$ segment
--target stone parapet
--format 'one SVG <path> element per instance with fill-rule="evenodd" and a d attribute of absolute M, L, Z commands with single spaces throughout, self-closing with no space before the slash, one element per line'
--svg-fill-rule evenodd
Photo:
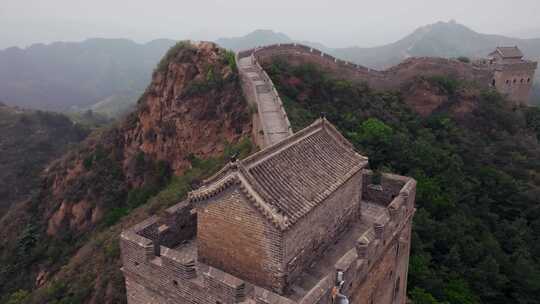
<path fill-rule="evenodd" d="M 252 302 L 257 302 L 271 304 L 290 304 L 294 302 L 270 291 L 250 284 L 230 274 L 213 267 L 198 262 L 194 235 L 191 235 L 193 212 L 190 202 L 184 201 L 166 210 L 162 217 L 154 216 L 122 232 L 120 239 L 123 265 L 122 269 L 133 290 L 140 288 L 150 289 L 144 294 L 127 294 L 130 299 L 140 299 L 141 303 L 148 301 L 155 303 L 163 303 L 153 297 L 149 299 L 148 294 L 159 295 L 167 299 L 175 299 L 183 303 L 191 299 L 196 299 L 196 303 L 211 304 L 221 303 L 228 304 Z M 165 246 L 159 242 L 164 242 L 171 246 Z M 137 300 L 131 300 L 130 303 L 138 303 Z M 177 236 L 175 240 L 171 239 L 173 235 Z M 165 225 L 169 229 L 162 229 Z"/>
<path fill-rule="evenodd" d="M 292 134 L 293 132 L 282 102 L 276 89 L 270 78 L 262 68 L 258 62 L 256 57 L 251 53 L 247 56 L 242 52 L 237 54 L 236 60 L 241 78 L 243 93 L 251 107 L 257 109 L 257 113 L 253 113 L 254 139 L 258 146 L 262 147 L 266 147 L 276 143 Z M 261 139 L 260 132 L 263 135 Z"/>
<path fill-rule="evenodd" d="M 382 72 L 359 65 L 345 60 L 338 59 L 333 56 L 311 47 L 297 43 L 286 43 L 282 44 L 274 44 L 241 51 L 237 54 L 240 58 L 250 56 L 258 57 L 263 53 L 270 53 L 274 55 L 296 53 L 298 54 L 303 53 L 321 57 L 325 61 L 329 63 L 334 64 L 342 68 L 353 69 L 363 73 L 371 73 L 373 77 L 384 76 Z"/>
<path fill-rule="evenodd" d="M 491 65 L 491 68 L 495 70 L 496 71 L 519 71 L 536 70 L 537 68 L 538 63 L 537 62 L 527 61 L 523 61 L 523 62 L 507 64 L 497 64 Z"/>
<path fill-rule="evenodd" d="M 197 261 L 196 251 L 186 243 L 191 241 L 185 237 L 191 233 L 182 233 L 182 229 L 189 229 L 193 215 L 191 203 L 184 201 L 166 210 L 162 218 L 152 217 L 123 232 L 121 236 L 121 244 L 123 264 L 123 270 L 133 290 L 137 290 L 134 284 L 151 290 L 147 294 L 159 294 L 168 299 L 175 299 L 182 302 L 195 299 L 197 303 L 212 304 L 219 303 L 232 304 L 236 303 L 289 304 L 297 303 L 310 304 L 322 304 L 331 303 L 331 291 L 335 283 L 335 272 L 342 271 L 345 282 L 342 293 L 352 292 L 367 280 L 372 270 L 393 245 L 405 247 L 410 240 L 399 238 L 410 224 L 415 210 L 414 205 L 416 183 L 413 179 L 389 174 L 383 174 L 381 188 L 363 187 L 363 204 L 368 204 L 367 198 L 380 210 L 372 214 L 362 215 L 362 222 L 370 225 L 360 235 L 354 245 L 336 260 L 334 267 L 299 298 L 292 299 L 251 284 L 223 271 Z M 367 169 L 362 172 L 365 185 L 370 185 L 372 173 Z M 167 234 L 174 234 L 179 238 L 174 242 Z M 129 298 L 137 298 L 138 294 L 130 294 Z M 163 241 L 172 247 L 159 245 Z"/>
<path fill-rule="evenodd" d="M 268 83 L 271 88 L 271 91 L 274 99 L 276 100 L 280 107 L 280 111 L 286 123 L 287 127 L 289 131 L 289 135 L 292 135 L 292 127 L 287 115 L 282 101 L 271 79 L 266 72 L 261 66 L 254 56 L 253 55 L 252 59 L 256 62 L 256 66 L 259 70 L 259 72 L 265 82 Z"/>
<path fill-rule="evenodd" d="M 390 199 L 390 201 L 380 201 L 375 203 L 386 206 L 386 210 L 377 216 L 377 221 L 372 223 L 372 227 L 367 229 L 358 239 L 355 246 L 338 259 L 334 266 L 334 271 L 321 279 L 298 303 L 315 304 L 331 303 L 329 295 L 334 284 L 335 272 L 342 270 L 345 282 L 342 292 L 346 294 L 353 291 L 367 279 L 373 268 L 383 257 L 390 247 L 397 245 L 403 247 L 411 240 L 400 239 L 400 235 L 411 225 L 412 218 L 415 212 L 414 203 L 416 187 L 416 181 L 410 178 L 389 174 L 383 174 L 384 189 L 388 192 L 376 197 Z M 371 175 L 371 171 L 365 170 L 364 174 Z M 370 191 L 365 189 L 364 194 Z"/>

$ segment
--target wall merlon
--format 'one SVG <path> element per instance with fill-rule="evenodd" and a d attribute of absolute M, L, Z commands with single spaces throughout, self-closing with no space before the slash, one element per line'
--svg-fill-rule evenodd
<path fill-rule="evenodd" d="M 355 248 L 357 252 L 357 256 L 361 259 L 365 259 L 368 258 L 369 254 L 369 241 L 367 238 L 363 237 L 362 237 L 358 240 L 357 241 L 356 246 Z"/>
<path fill-rule="evenodd" d="M 162 246 L 161 247 L 161 255 L 162 259 L 167 261 L 167 263 L 179 265 L 179 266 L 187 268 L 194 268 L 194 265 L 195 261 L 193 256 L 186 255 L 181 252 Z"/>
<path fill-rule="evenodd" d="M 202 272 L 203 279 L 206 285 L 209 289 L 211 293 L 219 295 L 226 303 L 236 303 L 240 302 L 244 300 L 246 296 L 246 283 L 242 280 L 227 273 L 213 267 L 209 266 Z"/>
<path fill-rule="evenodd" d="M 156 215 L 153 216 L 135 225 L 129 229 L 129 230 L 134 232 L 139 235 L 147 237 L 146 236 L 147 234 L 152 233 L 156 228 L 157 230 L 157 226 L 159 219 Z"/>
<path fill-rule="evenodd" d="M 373 227 L 375 234 L 376 238 L 380 240 L 384 240 L 385 224 L 383 223 L 375 223 L 374 222 Z"/>
<path fill-rule="evenodd" d="M 120 234 L 121 239 L 135 244 L 142 247 L 149 247 L 153 246 L 153 241 L 149 239 L 139 235 L 134 232 L 130 231 L 125 231 Z"/>

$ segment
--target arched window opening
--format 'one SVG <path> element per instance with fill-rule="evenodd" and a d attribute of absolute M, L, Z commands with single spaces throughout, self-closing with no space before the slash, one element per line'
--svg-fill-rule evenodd
<path fill-rule="evenodd" d="M 517 83 L 517 79 L 514 79 L 513 82 L 514 84 Z"/>
<path fill-rule="evenodd" d="M 529 77 L 527 80 L 527 83 L 530 83 L 531 79 Z"/>
<path fill-rule="evenodd" d="M 496 81 L 494 78 L 492 81 L 492 86 L 495 86 L 496 85 Z"/>

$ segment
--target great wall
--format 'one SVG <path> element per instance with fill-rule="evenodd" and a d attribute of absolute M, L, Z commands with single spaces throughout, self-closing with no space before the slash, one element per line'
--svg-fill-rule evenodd
<path fill-rule="evenodd" d="M 254 120 L 254 136 L 259 147 L 271 145 L 280 141 L 292 134 L 292 129 L 283 105 L 283 103 L 271 79 L 257 61 L 253 55 L 239 57 L 237 60 L 239 71 L 241 76 L 244 95 L 251 107 L 256 109 L 257 114 Z"/>
<path fill-rule="evenodd" d="M 420 75 L 428 77 L 435 75 L 451 75 L 459 79 L 465 79 L 483 84 L 487 87 L 491 78 L 490 69 L 484 64 L 465 64 L 457 60 L 438 58 L 418 58 L 407 60 L 396 66 L 384 71 L 370 69 L 357 64 L 338 59 L 319 50 L 303 45 L 295 43 L 275 44 L 242 51 L 237 54 L 237 61 L 244 94 L 251 108 L 257 110 L 253 114 L 253 137 L 258 147 L 267 147 L 292 134 L 291 126 L 278 93 L 267 73 L 261 66 L 280 58 L 292 65 L 312 64 L 340 78 L 356 82 L 366 83 L 369 87 L 379 90 L 397 90 L 404 84 L 409 82 Z"/>
<path fill-rule="evenodd" d="M 433 75 L 449 75 L 457 78 L 475 81 L 488 86 L 490 78 L 490 72 L 487 65 L 478 63 L 466 64 L 458 60 L 452 59 L 423 57 L 407 59 L 401 63 L 386 70 L 380 71 L 339 59 L 314 48 L 296 43 L 276 44 L 238 52 L 238 59 L 249 57 L 261 65 L 268 63 L 277 58 L 281 58 L 291 65 L 312 64 L 341 78 L 354 81 L 367 83 L 372 88 L 382 90 L 394 89 L 398 88 L 404 83 L 420 75 L 428 76 Z"/>
<path fill-rule="evenodd" d="M 261 304 L 405 304 L 407 300 L 407 279 L 411 241 L 412 219 L 415 213 L 416 180 L 407 177 L 384 173 L 376 183 L 373 174 L 367 167 L 368 159 L 357 152 L 329 121 L 322 117 L 303 130 L 293 133 L 282 101 L 272 81 L 262 67 L 276 57 L 285 56 L 289 64 L 313 63 L 347 80 L 364 82 L 375 89 L 396 89 L 417 75 L 451 75 L 497 88 L 498 81 L 527 84 L 527 73 L 513 65 L 478 63 L 466 64 L 457 60 L 426 58 L 412 59 L 385 71 L 377 71 L 343 61 L 306 46 L 295 44 L 280 44 L 238 52 L 237 59 L 243 93 L 253 111 L 253 139 L 262 150 L 242 160 L 234 159 L 213 176 L 205 180 L 200 188 L 190 192 L 187 199 L 168 209 L 159 217 L 155 216 L 122 232 L 120 241 L 128 304 L 158 303 L 229 304 L 241 303 Z M 523 73 L 519 82 L 515 73 Z M 527 69 L 537 68 L 529 63 Z M 510 70 L 509 74 L 497 75 Z"/>
<path fill-rule="evenodd" d="M 526 105 L 532 88 L 532 81 L 538 63 L 522 59 L 522 54 L 515 58 L 493 58 L 485 60 L 475 60 L 471 62 L 463 62 L 457 59 L 422 57 L 406 59 L 401 63 L 386 70 L 380 71 L 368 68 L 360 65 L 336 58 L 317 49 L 297 43 L 289 43 L 287 44 L 275 44 L 242 51 L 237 54 L 240 63 L 249 62 L 256 66 L 258 71 L 267 79 L 266 73 L 261 69 L 262 65 L 268 64 L 277 58 L 284 60 L 289 64 L 293 65 L 312 64 L 334 75 L 338 78 L 345 79 L 350 81 L 366 83 L 369 87 L 378 90 L 398 90 L 420 76 L 427 77 L 444 75 L 456 79 L 474 83 L 481 88 L 495 88 L 516 104 Z M 251 79 L 245 74 L 246 70 L 240 69 L 244 81 Z M 267 83 L 272 85 L 271 80 L 268 79 Z M 498 48 L 491 56 L 499 50 L 504 48 Z M 280 96 L 275 96 L 278 100 Z"/>

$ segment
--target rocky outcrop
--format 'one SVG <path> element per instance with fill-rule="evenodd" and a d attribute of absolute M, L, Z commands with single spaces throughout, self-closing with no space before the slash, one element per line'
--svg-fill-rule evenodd
<path fill-rule="evenodd" d="M 60 202 L 58 207 L 49 207 L 48 234 L 53 235 L 62 227 L 68 227 L 76 231 L 83 231 L 100 221 L 98 208 L 107 209 L 100 197 L 99 189 L 93 189 L 89 183 L 95 176 L 96 170 L 107 171 L 107 168 L 99 168 L 99 164 L 84 165 L 90 159 L 96 163 L 96 154 L 103 154 L 117 164 L 122 178 L 111 182 L 118 182 L 117 187 L 127 189 L 143 186 L 149 177 L 146 168 L 140 168 L 150 163 L 165 162 L 175 174 L 180 174 L 190 165 L 189 156 L 194 155 L 200 158 L 221 155 L 227 144 L 237 142 L 242 136 L 249 136 L 251 127 L 249 115 L 239 87 L 237 72 L 234 65 L 226 62 L 225 51 L 210 43 L 202 43 L 195 45 L 185 43 L 174 50 L 176 54 L 169 54 L 166 62 L 161 62 L 161 68 L 155 72 L 151 83 L 139 102 L 138 109 L 133 113 L 118 127 L 102 135 L 87 142 L 79 155 L 68 157 L 51 169 L 47 177 L 48 185 L 43 191 L 51 191 L 52 201 Z M 89 187 L 92 193 L 80 195 L 72 193 L 76 188 Z"/>
<path fill-rule="evenodd" d="M 17 219 L 3 220 L 4 228 L 1 234 L 0 255 L 2 263 L 8 263 L 13 256 L 7 253 L 16 251 L 20 243 L 20 236 L 27 227 L 37 227 L 31 233 L 41 248 L 54 248 L 56 242 L 77 239 L 79 243 L 69 242 L 70 249 L 64 247 L 62 259 L 41 255 L 31 262 L 32 267 L 18 266 L 23 267 L 26 274 L 16 276 L 22 280 L 10 283 L 18 288 L 38 288 L 33 282 L 46 286 L 63 264 L 71 259 L 71 263 L 80 264 L 75 257 L 66 256 L 84 244 L 85 239 L 92 236 L 96 228 L 103 227 L 104 218 L 109 220 L 116 210 L 129 210 L 137 207 L 128 205 L 136 189 L 141 193 L 157 185 L 162 187 L 171 174 L 181 174 L 190 167 L 190 160 L 221 156 L 227 147 L 251 135 L 251 116 L 243 96 L 233 54 L 219 48 L 213 43 L 201 43 L 195 44 L 182 42 L 171 49 L 156 69 L 150 84 L 138 103 L 137 109 L 123 121 L 110 129 L 94 133 L 77 148 L 53 163 L 44 171 L 40 188 L 35 197 L 9 216 Z M 88 256 L 80 251 L 93 252 L 97 250 L 94 244 L 79 249 L 79 255 Z M 117 263 L 118 261 L 95 260 L 96 268 L 104 263 Z M 116 238 L 111 236 L 109 244 L 116 244 Z M 0 292 L 9 292 L 8 287 L 0 287 Z M 0 285 L 7 279 L 0 275 Z M 8 269 L 4 275 L 11 276 Z"/>
<path fill-rule="evenodd" d="M 190 164 L 185 158 L 191 153 L 203 158 L 218 155 L 223 152 L 226 143 L 236 142 L 240 137 L 249 135 L 251 126 L 246 104 L 240 90 L 235 62 L 225 62 L 225 51 L 210 43 L 200 43 L 196 46 L 186 47 L 178 53 L 168 64 L 165 72 L 157 72 L 143 97 L 134 126 L 125 126 L 123 134 L 126 142 L 125 159 L 141 151 L 155 159 L 169 161 L 175 173 L 180 173 Z"/>

